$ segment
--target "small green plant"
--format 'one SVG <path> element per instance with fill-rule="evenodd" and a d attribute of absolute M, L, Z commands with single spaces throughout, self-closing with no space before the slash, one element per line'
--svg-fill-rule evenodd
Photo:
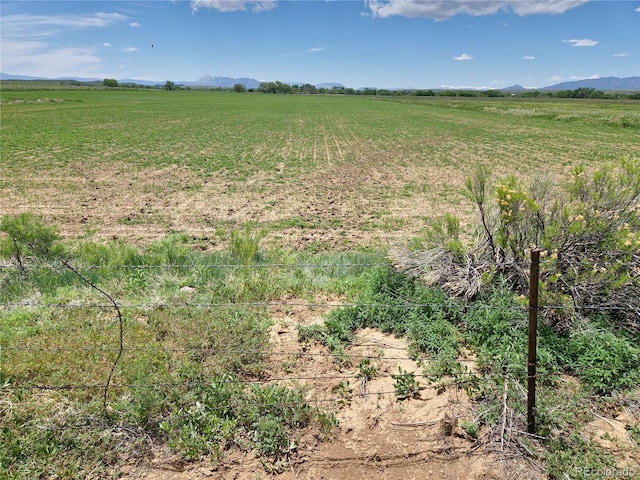
<path fill-rule="evenodd" d="M 336 415 L 332 412 L 318 412 L 318 421 L 320 428 L 321 435 L 325 438 L 329 436 L 332 430 L 338 426 L 338 420 Z"/>
<path fill-rule="evenodd" d="M 132 293 L 137 293 L 143 290 L 147 284 L 148 280 L 148 271 L 143 268 L 131 268 L 127 273 L 125 280 L 126 284 L 126 289 Z"/>
<path fill-rule="evenodd" d="M 332 392 L 338 397 L 337 403 L 341 405 L 349 405 L 351 401 L 351 398 L 353 390 L 347 380 L 341 380 L 337 385 L 332 388 Z"/>
<path fill-rule="evenodd" d="M 14 216 L 3 216 L 0 220 L 0 232 L 7 234 L 4 238 L 0 236 L 0 257 L 14 259 L 21 271 L 25 272 L 30 261 L 54 260 L 62 256 L 64 249 L 61 244 L 55 242 L 60 238 L 55 227 L 45 224 L 42 218 L 38 217 L 31 213 L 24 213 Z"/>
<path fill-rule="evenodd" d="M 608 331 L 595 330 L 595 331 L 580 332 L 571 337 L 568 346 L 569 354 L 573 362 L 573 369 L 579 377 L 583 379 L 587 386 L 600 393 L 607 393 L 617 389 L 632 388 L 640 383 L 640 348 L 626 339 Z"/>
<path fill-rule="evenodd" d="M 452 377 L 457 382 L 464 384 L 468 383 L 469 379 L 466 375 L 468 373 L 468 369 L 459 361 L 455 359 L 449 359 L 443 358 L 441 359 L 437 359 L 429 360 L 423 369 L 430 382 L 438 382 L 442 381 L 444 377 Z"/>
<path fill-rule="evenodd" d="M 370 358 L 362 358 L 358 365 L 359 377 L 368 380 L 377 374 L 378 368 L 372 363 Z"/>
<path fill-rule="evenodd" d="M 278 459 L 282 458 L 288 450 L 289 444 L 287 433 L 281 419 L 276 416 L 270 415 L 258 418 L 252 426 L 254 430 L 253 441 L 258 454 L 262 456 Z"/>
<path fill-rule="evenodd" d="M 372 363 L 370 358 L 362 358 L 358 365 L 359 377 L 361 384 L 361 393 L 365 394 L 367 390 L 367 386 L 370 379 L 376 375 L 378 370 L 376 366 Z"/>
<path fill-rule="evenodd" d="M 241 263 L 246 266 L 250 265 L 255 259 L 259 251 L 259 242 L 269 233 L 264 228 L 255 232 L 250 224 L 245 224 L 243 230 L 235 229 L 231 231 L 229 243 L 229 251 L 232 257 Z"/>
<path fill-rule="evenodd" d="M 395 380 L 394 384 L 396 397 L 400 400 L 404 400 L 419 397 L 421 388 L 418 381 L 417 381 L 413 372 L 406 372 L 399 366 L 399 374 L 390 376 Z"/>
<path fill-rule="evenodd" d="M 576 433 L 555 438 L 549 442 L 546 463 L 547 472 L 551 480 L 561 480 L 567 478 L 579 480 L 586 480 L 593 478 L 606 478 L 597 473 L 595 477 L 592 472 L 603 472 L 616 467 L 615 459 L 611 452 L 603 448 L 594 442 L 586 439 Z"/>
<path fill-rule="evenodd" d="M 460 426 L 464 431 L 466 434 L 475 439 L 478 439 L 479 429 L 478 425 L 474 422 L 467 420 L 463 420 L 460 424 Z"/>
<path fill-rule="evenodd" d="M 640 445 L 640 425 L 627 425 L 626 429 L 630 438 L 632 438 L 636 445 Z"/>

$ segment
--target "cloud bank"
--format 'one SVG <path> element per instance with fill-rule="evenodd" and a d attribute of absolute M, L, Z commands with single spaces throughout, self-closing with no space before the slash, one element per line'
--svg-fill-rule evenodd
<path fill-rule="evenodd" d="M 489 0 L 485 1 L 471 0 L 366 0 L 366 5 L 370 9 L 372 17 L 384 18 L 393 16 L 416 17 L 425 17 L 440 21 L 462 13 L 474 16 L 489 15 L 504 11 L 511 11 L 521 16 L 540 14 L 560 14 L 570 9 L 575 8 L 587 2 L 589 0 L 533 0 L 529 1 L 515 0 Z"/>
<path fill-rule="evenodd" d="M 71 47 L 55 46 L 49 43 L 53 37 L 57 37 L 69 30 L 77 30 L 113 27 L 130 21 L 129 17 L 118 13 L 97 12 L 89 14 L 64 14 L 42 15 L 26 14 L 4 15 L 1 20 L 1 47 L 2 67 L 3 71 L 18 71 L 26 75 L 55 77 L 66 76 L 78 71 L 87 72 L 92 71 L 101 64 L 101 59 L 92 47 Z M 111 43 L 105 42 L 101 44 L 105 48 L 111 47 Z"/>
<path fill-rule="evenodd" d="M 196 11 L 205 8 L 222 12 L 243 11 L 250 10 L 257 13 L 273 10 L 277 5 L 277 0 L 192 0 L 191 5 L 192 11 Z"/>
<path fill-rule="evenodd" d="M 537 14 L 559 14 L 588 2 L 588 0 L 427 0 L 365 0 L 365 4 L 372 17 L 384 18 L 393 16 L 416 17 L 424 17 L 439 20 L 444 20 L 455 15 L 463 13 L 475 16 L 495 14 L 500 11 L 511 11 L 521 16 Z M 278 0 L 192 0 L 191 7 L 194 12 L 201 9 L 209 9 L 221 12 L 244 11 L 251 11 L 256 13 L 270 11 L 277 7 Z"/>

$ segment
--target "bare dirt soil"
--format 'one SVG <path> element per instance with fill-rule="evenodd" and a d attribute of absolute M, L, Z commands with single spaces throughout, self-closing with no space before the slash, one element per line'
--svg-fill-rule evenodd
<path fill-rule="evenodd" d="M 378 162 L 354 162 L 326 165 L 320 169 L 294 177 L 288 176 L 284 165 L 277 172 L 261 173 L 244 181 L 231 180 L 223 174 L 199 175 L 188 169 L 175 165 L 163 168 L 140 168 L 125 164 L 103 163 L 76 163 L 38 174 L 26 170 L 6 184 L 0 197 L 0 214 L 31 212 L 44 216 L 64 237 L 75 238 L 90 232 L 98 239 L 120 239 L 143 246 L 172 232 L 185 232 L 207 248 L 221 248 L 220 232 L 252 222 L 268 227 L 270 231 L 266 241 L 290 248 L 303 248 L 315 243 L 325 248 L 347 248 L 360 245 L 384 245 L 405 239 L 422 229 L 425 216 L 442 214 L 443 195 L 447 194 L 448 209 L 463 216 L 472 213 L 466 204 L 460 205 L 464 175 L 455 169 L 405 168 L 394 166 L 388 159 L 380 158 Z"/>
<path fill-rule="evenodd" d="M 539 469 L 522 456 L 513 456 L 513 452 L 501 451 L 485 441 L 482 429 L 477 439 L 469 436 L 460 426 L 460 421 L 473 419 L 474 411 L 464 392 L 456 388 L 438 388 L 421 381 L 422 389 L 418 398 L 399 401 L 394 394 L 394 381 L 389 375 L 397 373 L 399 367 L 420 377 L 421 368 L 407 356 L 407 346 L 404 340 L 369 329 L 362 330 L 347 352 L 353 361 L 352 365 L 340 367 L 322 345 L 298 343 L 297 325 L 321 322 L 327 308 L 311 309 L 296 305 L 274 307 L 272 313 L 275 323 L 271 330 L 272 350 L 284 354 L 273 356 L 268 377 L 297 377 L 296 385 L 307 387 L 307 398 L 323 410 L 335 413 L 339 424 L 325 437 L 316 428 L 305 432 L 279 471 L 269 471 L 251 454 L 234 451 L 226 453 L 222 464 L 213 466 L 209 460 L 187 465 L 164 447 L 154 449 L 154 458 L 147 463 L 126 468 L 124 478 L 144 480 L 230 479 L 245 480 L 260 478 L 289 479 L 448 479 L 532 479 L 545 478 Z M 357 356 L 374 356 L 378 375 L 365 382 L 358 378 Z M 340 382 L 349 381 L 349 390 L 340 389 Z"/>

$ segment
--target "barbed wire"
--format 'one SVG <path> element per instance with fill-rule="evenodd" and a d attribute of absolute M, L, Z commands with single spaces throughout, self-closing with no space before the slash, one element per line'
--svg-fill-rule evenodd
<path fill-rule="evenodd" d="M 213 355 L 232 355 L 245 356 L 249 355 L 262 356 L 277 356 L 301 358 L 325 358 L 334 360 L 338 358 L 353 359 L 363 359 L 385 361 L 443 362 L 458 363 L 464 365 L 482 365 L 482 368 L 489 367 L 497 367 L 501 369 L 509 367 L 525 367 L 524 359 L 520 362 L 506 363 L 498 359 L 486 359 L 442 358 L 421 354 L 413 357 L 409 356 L 386 356 L 383 352 L 379 354 L 354 354 L 347 351 L 339 352 L 316 353 L 301 351 L 270 351 L 231 349 L 214 349 L 205 347 L 195 348 L 138 347 L 123 347 L 121 352 L 153 352 L 176 353 L 205 353 Z M 25 347 L 8 345 L 10 346 L 0 346 L 0 354 L 4 351 L 13 352 L 37 352 L 60 353 L 77 351 L 86 352 L 119 352 L 120 348 L 92 347 Z M 387 345 L 369 344 L 354 344 L 346 343 L 344 348 L 393 348 L 406 351 L 407 348 Z M 560 365 L 558 369 L 550 373 L 557 374 L 564 373 L 569 370 L 574 371 L 581 371 L 572 365 Z M 442 374 L 446 376 L 456 376 L 457 374 Z M 585 366 L 584 371 L 589 370 Z"/>
<path fill-rule="evenodd" d="M 259 307 L 266 308 L 283 306 L 313 308 L 408 308 L 442 308 L 443 304 L 433 303 L 369 303 L 347 302 L 298 302 L 280 301 L 258 302 L 192 302 L 185 301 L 181 302 L 132 303 L 132 304 L 117 303 L 121 309 L 133 309 L 198 308 L 228 308 Z M 92 309 L 104 309 L 113 308 L 113 304 L 99 303 L 55 303 L 33 302 L 8 302 L 0 304 L 0 309 L 27 308 Z M 636 307 L 630 306 L 608 305 L 574 305 L 558 304 L 537 306 L 539 310 L 563 310 L 626 311 L 640 314 L 640 310 Z M 458 308 L 466 310 L 497 310 L 511 312 L 526 312 L 529 307 L 514 305 L 509 306 L 497 305 L 487 305 L 459 304 Z"/>
<path fill-rule="evenodd" d="M 391 267 L 391 263 L 348 263 L 326 264 L 315 264 L 311 263 L 305 264 L 277 263 L 254 263 L 248 264 L 226 263 L 190 263 L 188 264 L 151 264 L 129 265 L 78 265 L 76 268 L 80 270 L 117 270 L 140 269 L 156 269 L 160 270 L 183 269 L 212 269 L 216 268 L 243 269 L 284 268 L 290 268 L 313 269 L 360 268 Z M 29 267 L 33 269 L 41 269 L 57 271 L 65 269 L 59 265 L 37 264 Z M 0 269 L 15 269 L 20 270 L 20 266 L 13 264 L 0 264 Z"/>
<path fill-rule="evenodd" d="M 137 264 L 109 265 L 101 264 L 73 265 L 76 270 L 119 270 L 152 269 L 161 270 L 184 269 L 241 269 L 245 270 L 277 268 L 302 269 L 327 269 L 350 268 L 402 267 L 402 263 L 389 258 L 387 262 L 356 262 L 334 263 L 287 263 L 283 262 L 267 263 L 254 262 L 249 264 L 241 263 L 218 262 L 212 263 L 201 263 L 197 262 L 174 264 Z M 640 254 L 633 252 L 607 252 L 606 259 L 612 259 L 621 258 L 626 259 L 631 258 L 634 262 L 617 262 L 616 266 L 631 267 L 637 267 L 637 263 L 640 259 Z M 50 264 L 38 262 L 28 266 L 32 269 L 38 269 L 58 271 L 65 269 L 64 265 L 54 263 Z M 532 262 L 529 258 L 520 260 L 504 260 L 500 265 L 504 267 L 513 266 L 524 268 L 531 266 Z M 0 262 L 0 270 L 22 270 L 21 266 L 14 262 Z M 548 259 L 544 255 L 537 263 L 544 264 Z"/>
<path fill-rule="evenodd" d="M 205 353 L 213 355 L 244 355 L 271 356 L 314 357 L 334 358 L 337 356 L 347 356 L 353 359 L 376 359 L 385 360 L 408 361 L 413 359 L 409 357 L 405 357 L 374 355 L 326 353 L 312 353 L 301 351 L 283 352 L 285 351 L 265 351 L 243 350 L 213 349 L 205 347 L 195 348 L 133 347 L 123 347 L 122 352 L 158 352 L 189 353 L 196 352 Z M 52 347 L 46 348 L 14 346 L 4 346 L 0 345 L 0 352 L 4 351 L 27 352 L 72 352 L 76 351 L 89 352 L 119 352 L 120 348 L 90 347 Z M 346 347 L 353 348 L 362 348 L 364 345 L 349 345 Z M 388 346 L 374 346 L 372 345 L 368 348 L 391 348 Z M 395 348 L 405 350 L 400 347 Z"/>
<path fill-rule="evenodd" d="M 369 303 L 347 302 L 295 302 L 283 301 L 249 302 L 191 302 L 185 301 L 172 303 L 166 302 L 125 304 L 119 303 L 119 307 L 125 309 L 174 308 L 194 307 L 199 308 L 213 308 L 218 307 L 222 308 L 245 307 L 269 307 L 282 306 L 316 308 L 343 307 L 386 308 L 441 308 L 443 304 L 431 303 Z M 73 303 L 10 302 L 0 304 L 0 308 L 38 307 L 49 308 L 113 308 L 113 305 L 104 303 L 89 303 L 85 304 Z M 519 311 L 527 309 L 524 307 L 482 306 L 482 308 Z"/>
<path fill-rule="evenodd" d="M 177 382 L 131 383 L 111 383 L 110 388 L 155 388 L 184 387 L 188 388 L 208 386 L 215 384 L 265 385 L 277 382 L 287 382 L 345 380 L 359 380 L 366 378 L 368 382 L 375 379 L 390 379 L 395 380 L 399 377 L 411 377 L 430 381 L 435 383 L 445 378 L 456 379 L 451 385 L 465 384 L 478 381 L 478 373 L 472 372 L 462 372 L 454 374 L 431 374 L 411 372 L 405 372 L 396 374 L 377 374 L 365 375 L 360 373 L 337 375 L 320 375 L 278 376 L 261 379 L 240 379 L 235 377 L 210 380 L 189 380 Z M 27 390 L 104 390 L 105 385 L 97 383 L 90 384 L 74 383 L 56 385 L 48 384 L 14 383 L 8 382 L 2 389 Z M 556 375 L 565 372 L 538 372 L 535 377 L 542 377 Z M 502 372 L 492 374 L 506 377 L 512 376 Z M 524 363 L 517 366 L 524 367 Z M 435 389 L 439 385 L 434 385 Z"/>
<path fill-rule="evenodd" d="M 336 263 L 254 263 L 247 264 L 243 263 L 200 263 L 196 262 L 176 264 L 139 264 L 107 265 L 103 264 L 73 265 L 78 270 L 133 270 L 137 269 L 146 270 L 201 269 L 241 269 L 245 270 L 277 268 L 302 269 L 327 269 L 350 268 L 390 268 L 396 266 L 402 267 L 401 263 L 389 261 L 390 262 L 368 262 L 360 263 L 356 262 Z M 38 263 L 29 266 L 30 269 L 50 270 L 57 271 L 65 269 L 63 265 Z M 532 263 L 530 259 L 519 261 L 514 260 L 501 262 L 500 266 L 518 266 L 522 268 L 529 267 Z M 0 270 L 21 270 L 21 266 L 14 263 L 0 263 Z M 640 255 L 633 253 L 621 253 L 617 255 L 610 254 L 608 258 L 617 256 L 623 258 L 629 257 L 640 260 Z M 616 264 L 621 266 L 636 267 L 637 263 L 626 262 Z M 546 257 L 543 257 L 537 264 L 543 264 Z"/>

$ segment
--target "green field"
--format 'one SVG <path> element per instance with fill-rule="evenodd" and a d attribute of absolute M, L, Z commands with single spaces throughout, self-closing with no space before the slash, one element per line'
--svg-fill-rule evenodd
<path fill-rule="evenodd" d="M 586 174 L 605 164 L 629 166 L 629 183 L 593 193 L 602 206 L 593 215 L 593 230 L 623 254 L 614 266 L 580 255 L 581 222 L 591 212 L 578 201 L 556 216 L 578 240 L 574 278 L 631 297 L 638 288 L 640 121 L 640 100 L 610 100 L 289 95 L 195 91 L 73 89 L 1 90 L 0 232 L 0 480 L 36 478 L 155 478 L 170 471 L 248 478 L 312 478 L 316 466 L 341 479 L 380 475 L 419 476 L 429 469 L 464 473 L 471 463 L 482 478 L 606 478 L 606 472 L 640 472 L 639 340 L 637 330 L 621 328 L 621 312 L 633 320 L 634 306 L 597 309 L 578 317 L 561 285 L 572 274 L 552 275 L 558 252 L 543 259 L 544 294 L 557 325 L 539 325 L 538 436 L 525 435 L 527 300 L 491 271 L 477 299 L 451 299 L 444 288 L 428 287 L 392 268 L 388 253 L 395 247 L 427 246 L 426 224 L 449 213 L 461 218 L 462 240 L 471 240 L 477 213 L 465 194 L 465 180 L 484 165 L 498 178 L 514 175 L 522 185 L 541 176 L 566 183 L 574 166 L 584 165 Z M 445 408 L 460 421 L 450 439 L 424 429 Z M 503 185 L 501 198 L 519 202 L 513 183 Z M 612 201 L 637 195 L 621 209 Z M 529 264 L 511 262 L 523 277 Z M 411 361 L 418 375 L 405 372 Z M 374 342 L 360 338 L 375 331 Z"/>
<path fill-rule="evenodd" d="M 378 98 L 337 96 L 236 94 L 219 92 L 159 91 L 50 90 L 52 91 L 2 91 L 2 156 L 0 182 L 4 194 L 0 209 L 5 213 L 35 210 L 56 221 L 66 236 L 78 236 L 89 226 L 105 238 L 122 237 L 146 243 L 171 231 L 186 231 L 205 238 L 219 225 L 238 225 L 250 220 L 269 228 L 281 243 L 327 244 L 331 247 L 351 242 L 358 245 L 408 238 L 422 227 L 422 219 L 429 214 L 452 211 L 465 217 L 467 207 L 461 195 L 463 181 L 478 164 L 488 165 L 498 175 L 513 174 L 525 179 L 541 174 L 560 175 L 579 163 L 587 166 L 639 156 L 640 109 L 637 101 L 598 101 L 503 98 Z M 313 240 L 300 241 L 300 227 L 313 234 Z"/>

